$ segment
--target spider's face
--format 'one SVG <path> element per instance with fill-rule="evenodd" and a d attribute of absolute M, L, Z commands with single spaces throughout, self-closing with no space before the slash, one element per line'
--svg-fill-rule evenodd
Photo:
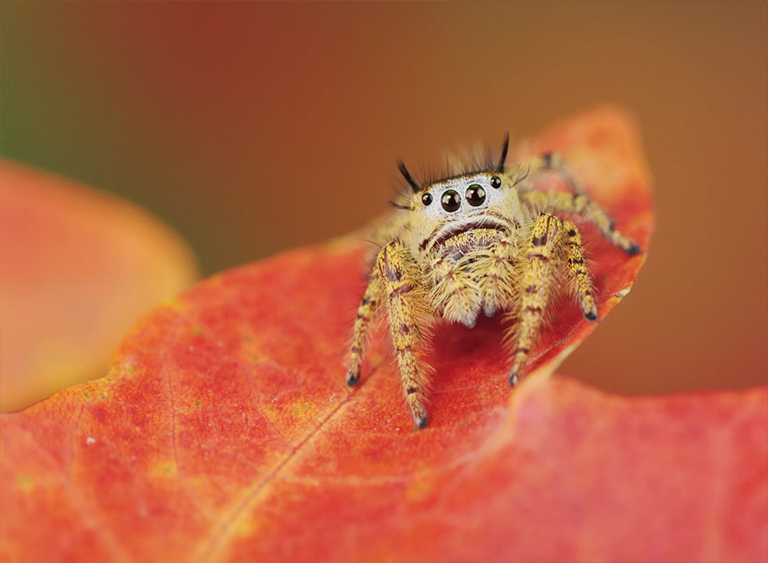
<path fill-rule="evenodd" d="M 479 173 L 454 178 L 434 183 L 428 186 L 419 194 L 420 206 L 425 216 L 432 218 L 442 217 L 449 220 L 463 216 L 481 213 L 490 207 L 502 205 L 503 196 L 501 189 L 503 182 L 501 175 L 489 173 Z"/>
<path fill-rule="evenodd" d="M 494 171 L 469 174 L 435 182 L 426 186 L 423 190 L 413 196 L 413 210 L 416 230 L 426 234 L 447 223 L 475 221 L 491 214 L 505 215 L 504 210 L 508 209 L 514 190 L 507 189 L 509 181 L 505 176 Z"/>

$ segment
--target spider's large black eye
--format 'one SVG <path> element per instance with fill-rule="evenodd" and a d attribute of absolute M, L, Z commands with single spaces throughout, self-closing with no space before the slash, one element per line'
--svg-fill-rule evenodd
<path fill-rule="evenodd" d="M 432 195 L 429 193 L 424 193 L 421 199 L 424 206 L 428 206 L 432 203 L 433 199 Z"/>
<path fill-rule="evenodd" d="M 502 184 L 501 179 L 497 176 L 493 176 L 490 182 L 492 187 L 496 189 L 500 188 Z"/>
<path fill-rule="evenodd" d="M 482 204 L 485 200 L 486 196 L 484 189 L 478 184 L 473 184 L 468 187 L 466 194 L 466 199 L 469 204 L 473 206 L 478 206 Z"/>
<path fill-rule="evenodd" d="M 458 210 L 461 204 L 460 196 L 456 191 L 452 190 L 448 190 L 442 195 L 441 202 L 443 209 L 449 212 L 452 212 Z"/>

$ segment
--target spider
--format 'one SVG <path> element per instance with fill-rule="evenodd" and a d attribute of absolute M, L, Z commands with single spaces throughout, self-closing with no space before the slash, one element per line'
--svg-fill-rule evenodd
<path fill-rule="evenodd" d="M 489 317 L 500 311 L 517 322 L 510 326 L 508 337 L 512 344 L 509 382 L 512 387 L 524 377 L 530 353 L 538 337 L 560 269 L 564 269 L 586 320 L 594 322 L 598 318 L 594 287 L 584 258 L 580 231 L 573 222 L 554 216 L 555 211 L 581 215 L 596 227 L 606 239 L 629 255 L 639 254 L 640 247 L 617 230 L 606 212 L 585 193 L 559 154 L 550 153 L 533 156 L 505 167 L 510 138 L 506 135 L 498 164 L 488 161 L 477 170 L 423 184 L 416 182 L 401 161 L 397 165 L 413 194 L 403 194 L 393 205 L 400 209 L 388 223 L 374 232 L 374 237 L 381 246 L 370 271 L 367 287 L 358 309 L 353 332 L 347 382 L 350 387 L 359 382 L 366 332 L 378 309 L 385 309 L 405 398 L 418 429 L 426 428 L 428 415 L 425 404 L 429 369 L 417 356 L 428 335 L 425 328 L 431 319 L 441 318 L 473 327 L 481 311 Z M 532 179 L 549 171 L 560 174 L 569 184 L 573 193 L 535 190 Z"/>

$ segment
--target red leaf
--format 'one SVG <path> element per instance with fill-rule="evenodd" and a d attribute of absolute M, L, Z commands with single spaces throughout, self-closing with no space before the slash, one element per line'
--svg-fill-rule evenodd
<path fill-rule="evenodd" d="M 284 561 L 737 560 L 764 560 L 768 542 L 768 390 L 632 399 L 602 394 L 564 377 L 542 377 L 592 330 L 569 300 L 563 300 L 540 348 L 539 370 L 511 393 L 506 382 L 507 359 L 500 351 L 499 321 L 487 320 L 473 329 L 439 325 L 428 360 L 436 369 L 429 428 L 415 432 L 392 368 L 384 333 L 373 337 L 362 382 L 352 390 L 343 383 L 345 350 L 360 293 L 361 243 L 345 239 L 319 248 L 303 249 L 211 278 L 141 321 L 116 354 L 109 377 L 67 390 L 19 414 L 3 415 L 0 478 L 3 513 L 15 515 L 0 521 L 1 556 L 5 560 Z M 647 248 L 651 217 L 647 181 L 631 124 L 617 111 L 601 110 L 578 117 L 539 139 L 535 148 L 561 149 L 627 233 Z M 604 317 L 634 280 L 641 262 L 597 240 L 591 248 Z"/>
<path fill-rule="evenodd" d="M 143 313 L 191 285 L 197 277 L 195 261 L 190 251 L 178 236 L 144 211 L 125 201 L 90 189 L 82 185 L 3 160 L 0 165 L 3 186 L 0 192 L 0 260 L 3 269 L 0 290 L 2 349 L 0 357 L 0 411 L 20 409 L 63 388 L 104 374 L 108 368 L 110 356 L 124 335 Z"/>

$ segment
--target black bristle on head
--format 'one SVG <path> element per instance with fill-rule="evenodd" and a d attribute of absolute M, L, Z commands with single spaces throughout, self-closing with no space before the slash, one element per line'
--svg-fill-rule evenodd
<path fill-rule="evenodd" d="M 503 173 L 509 146 L 509 135 L 508 131 L 505 135 L 503 143 L 502 153 L 499 164 L 497 168 L 497 172 Z"/>
<path fill-rule="evenodd" d="M 414 181 L 410 174 L 407 170 L 403 162 L 398 160 L 398 168 L 401 173 L 414 192 L 417 193 L 421 191 L 421 186 Z"/>

